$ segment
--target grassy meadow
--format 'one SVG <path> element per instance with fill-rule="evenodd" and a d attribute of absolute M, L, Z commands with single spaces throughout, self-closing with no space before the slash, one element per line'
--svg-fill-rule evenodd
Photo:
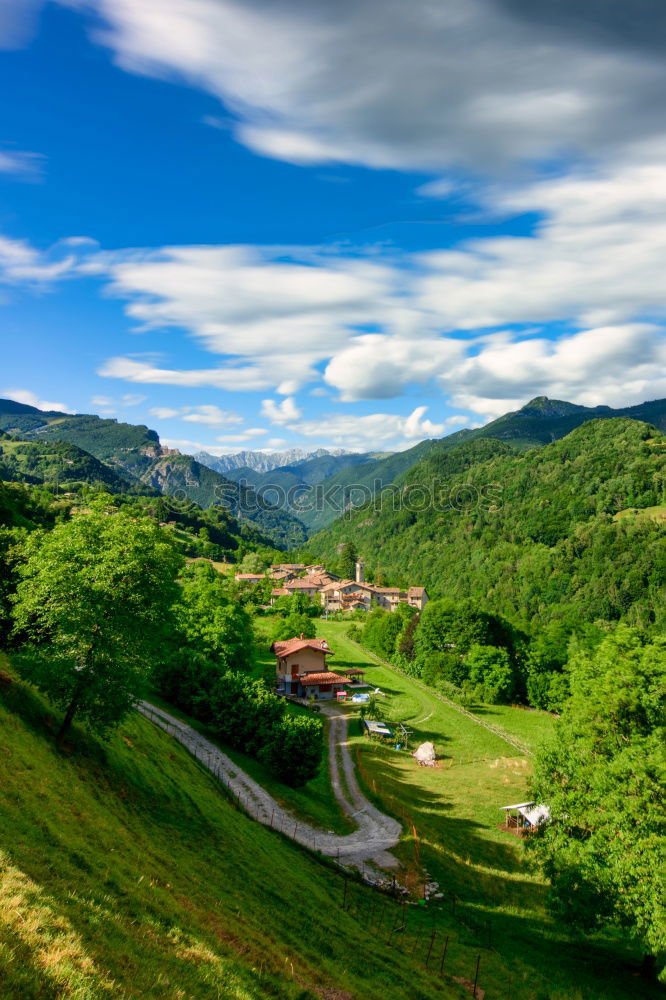
<path fill-rule="evenodd" d="M 479 983 L 487 998 L 511 997 L 520 1000 L 610 1000 L 659 995 L 634 973 L 638 956 L 611 938 L 577 943 L 548 919 L 544 909 L 544 884 L 524 856 L 521 842 L 499 829 L 499 806 L 527 796 L 530 759 L 346 639 L 347 623 L 321 622 L 319 629 L 335 651 L 331 666 L 364 665 L 369 682 L 387 693 L 381 701 L 386 720 L 409 724 L 416 742 L 431 738 L 442 756 L 440 768 L 419 768 L 408 754 L 366 740 L 353 710 L 349 735 L 363 785 L 379 806 L 403 819 L 404 836 L 396 851 L 415 892 L 412 906 L 402 908 L 367 886 L 349 883 L 349 911 L 343 910 L 343 878 L 334 867 L 247 818 L 232 805 L 217 782 L 165 733 L 134 713 L 106 745 L 75 728 L 66 752 L 54 748 L 57 714 L 29 687 L 17 680 L 0 691 L 0 995 L 3 1000 L 94 1000 L 101 998 L 336 1000 L 420 1000 L 467 996 L 480 955 Z M 324 773 L 302 790 L 277 789 L 254 761 L 241 763 L 290 806 L 334 829 L 336 807 Z M 533 741 L 530 713 L 508 709 L 492 722 Z M 439 882 L 445 897 L 423 906 L 414 903 L 424 871 Z M 265 641 L 254 667 L 258 673 L 271 664 Z M 445 975 L 438 975 L 444 941 L 447 945 Z M 435 961 L 424 967 L 431 941 Z"/>

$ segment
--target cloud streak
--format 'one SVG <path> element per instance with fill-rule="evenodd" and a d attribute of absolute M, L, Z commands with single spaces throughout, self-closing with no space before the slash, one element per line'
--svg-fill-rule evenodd
<path fill-rule="evenodd" d="M 595 3 L 589 11 L 548 0 L 449 0 L 445 3 L 416 0 L 406 4 L 373 0 L 166 0 L 79 0 L 78 6 L 96 14 L 95 39 L 110 48 L 117 64 L 127 71 L 190 84 L 219 98 L 234 118 L 236 138 L 259 154 L 299 164 L 334 162 L 437 171 L 462 166 L 486 174 L 517 163 L 540 162 L 563 155 L 614 154 L 639 142 L 665 134 L 662 110 L 666 68 L 656 40 L 665 38 L 663 8 L 658 2 L 644 2 L 634 17 L 629 9 L 619 17 L 614 4 Z"/>

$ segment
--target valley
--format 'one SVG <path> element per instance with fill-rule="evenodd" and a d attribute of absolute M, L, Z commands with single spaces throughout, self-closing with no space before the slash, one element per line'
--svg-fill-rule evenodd
<path fill-rule="evenodd" d="M 657 428 L 633 419 L 588 419 L 561 440 L 517 452 L 505 439 L 481 438 L 439 450 L 435 441 L 397 483 L 401 497 L 428 482 L 439 499 L 462 482 L 469 490 L 500 483 L 502 503 L 436 514 L 367 504 L 286 553 L 225 509 L 162 495 L 163 483 L 136 475 L 137 452 L 121 463 L 104 447 L 104 460 L 68 441 L 30 440 L 25 426 L 2 438 L 0 626 L 7 652 L 0 668 L 3 851 L 0 881 L 0 981 L 9 1000 L 147 996 L 347 1000 L 471 995 L 529 1000 L 598 1000 L 659 996 L 658 982 L 639 974 L 646 941 L 625 915 L 584 927 L 562 916 L 559 844 L 568 816 L 585 810 L 552 780 L 554 753 L 564 768 L 601 712 L 618 721 L 589 737 L 595 748 L 620 725 L 629 749 L 626 761 L 610 738 L 601 790 L 613 768 L 627 768 L 608 793 L 640 880 L 660 822 L 655 740 L 663 622 L 664 436 Z M 328 700 L 330 673 L 284 698 L 279 669 L 282 646 L 306 646 L 311 635 L 346 696 Z M 530 801 L 550 806 L 555 819 L 531 834 L 507 826 L 504 808 Z M 95 649 L 107 634 L 112 652 L 99 658 L 99 683 L 82 706 L 78 649 Z M 639 781 L 642 823 L 634 823 L 622 794 L 627 782 Z M 650 893 L 637 905 L 653 942 L 658 924 Z M 420 766 L 411 754 L 424 743 L 434 745 L 435 766 Z M 369 738 L 364 719 L 392 735 Z M 622 897 L 624 857 L 612 871 Z M 151 469 L 180 456 L 151 456 Z M 589 868 L 578 875 L 597 893 Z M 363 586 L 369 601 L 351 600 Z"/>

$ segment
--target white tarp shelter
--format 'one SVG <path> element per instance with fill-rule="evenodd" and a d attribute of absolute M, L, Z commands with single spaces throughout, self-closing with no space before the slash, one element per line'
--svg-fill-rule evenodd
<path fill-rule="evenodd" d="M 436 760 L 436 754 L 433 742 L 426 742 L 421 744 L 413 754 L 414 759 L 418 762 L 427 766 L 433 766 Z"/>

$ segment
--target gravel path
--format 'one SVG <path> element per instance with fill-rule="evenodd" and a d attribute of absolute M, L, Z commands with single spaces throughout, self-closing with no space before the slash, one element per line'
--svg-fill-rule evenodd
<path fill-rule="evenodd" d="M 389 852 L 399 841 L 401 826 L 398 821 L 382 813 L 363 796 L 357 781 L 347 739 L 347 716 L 334 705 L 321 707 L 329 719 L 328 736 L 331 784 L 336 798 L 344 812 L 355 820 L 358 829 L 345 836 L 333 834 L 299 820 L 281 805 L 214 744 L 190 726 L 161 709 L 142 701 L 137 709 L 180 742 L 223 783 L 238 800 L 248 814 L 258 821 L 279 831 L 298 843 L 340 860 L 343 864 L 360 868 L 366 865 L 373 865 L 379 868 L 396 868 L 399 861 Z"/>

